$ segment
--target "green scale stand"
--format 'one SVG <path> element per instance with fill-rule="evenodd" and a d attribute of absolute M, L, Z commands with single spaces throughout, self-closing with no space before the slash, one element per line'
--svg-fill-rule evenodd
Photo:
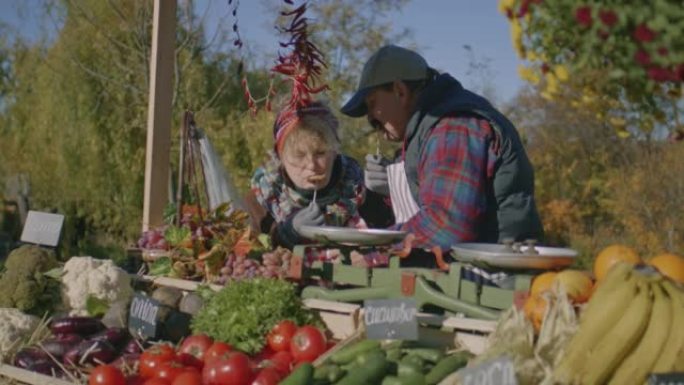
<path fill-rule="evenodd" d="M 509 277 L 513 284 L 507 289 L 478 283 L 462 278 L 462 270 L 467 264 L 459 262 L 449 262 L 447 270 L 409 267 L 400 267 L 400 257 L 390 257 L 388 266 L 378 267 L 360 267 L 349 264 L 351 250 L 361 253 L 373 251 L 372 247 L 336 245 L 343 257 L 341 263 L 315 261 L 308 268 L 302 263 L 309 248 L 324 249 L 326 245 L 299 245 L 294 248 L 290 271 L 290 277 L 304 282 L 319 281 L 321 285 L 304 287 L 302 294 L 302 298 L 308 298 L 344 302 L 360 302 L 369 299 L 413 298 L 418 308 L 429 307 L 442 309 L 448 314 L 462 314 L 468 317 L 493 320 L 498 318 L 500 311 L 525 298 L 529 289 L 531 280 L 538 272 L 517 273 Z"/>

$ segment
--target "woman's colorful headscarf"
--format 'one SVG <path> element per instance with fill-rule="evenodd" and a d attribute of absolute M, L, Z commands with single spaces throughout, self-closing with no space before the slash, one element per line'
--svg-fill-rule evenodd
<path fill-rule="evenodd" d="M 274 146 L 277 154 L 280 155 L 286 139 L 289 134 L 298 126 L 303 118 L 307 116 L 316 116 L 325 122 L 331 129 L 338 140 L 339 138 L 337 129 L 339 124 L 337 119 L 329 108 L 322 103 L 318 102 L 312 102 L 307 105 L 294 108 L 291 107 L 283 109 L 276 117 L 273 128 L 274 142 Z"/>

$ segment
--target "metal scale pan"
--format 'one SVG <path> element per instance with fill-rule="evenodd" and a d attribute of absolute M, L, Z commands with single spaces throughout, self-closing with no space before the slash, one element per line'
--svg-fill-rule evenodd
<path fill-rule="evenodd" d="M 388 245 L 402 241 L 408 232 L 382 229 L 358 229 L 346 227 L 322 226 L 302 226 L 299 233 L 306 238 L 327 244 L 357 245 L 360 246 L 375 246 Z"/>
<path fill-rule="evenodd" d="M 548 270 L 564 268 L 571 264 L 578 255 L 577 251 L 566 248 L 548 247 L 531 245 L 509 244 L 463 243 L 452 246 L 453 256 L 456 260 L 486 267 L 505 269 L 529 269 Z"/>

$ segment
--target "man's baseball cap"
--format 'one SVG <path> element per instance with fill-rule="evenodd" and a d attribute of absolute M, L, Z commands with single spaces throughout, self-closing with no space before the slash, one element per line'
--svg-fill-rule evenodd
<path fill-rule="evenodd" d="M 365 98 L 369 91 L 378 86 L 400 80 L 406 81 L 427 79 L 428 73 L 428 65 L 424 58 L 417 53 L 405 48 L 393 45 L 386 45 L 373 54 L 364 66 L 357 89 L 349 101 L 341 108 L 341 112 L 352 117 L 360 117 L 367 114 L 367 107 L 365 103 Z"/>

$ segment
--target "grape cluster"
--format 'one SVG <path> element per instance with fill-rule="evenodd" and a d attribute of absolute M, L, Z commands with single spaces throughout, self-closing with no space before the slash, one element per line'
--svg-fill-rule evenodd
<path fill-rule="evenodd" d="M 155 249 L 166 250 L 170 247 L 164 236 L 165 227 L 159 227 L 161 228 L 152 229 L 145 231 L 139 239 L 137 243 L 137 246 L 142 249 Z"/>
<path fill-rule="evenodd" d="M 290 250 L 279 247 L 275 250 L 263 253 L 261 262 L 255 259 L 249 258 L 243 255 L 238 256 L 233 253 L 229 254 L 225 261 L 224 265 L 220 271 L 220 277 L 216 283 L 223 284 L 235 280 L 251 279 L 256 277 L 275 278 L 285 278 L 287 272 L 290 264 L 291 254 Z"/>

